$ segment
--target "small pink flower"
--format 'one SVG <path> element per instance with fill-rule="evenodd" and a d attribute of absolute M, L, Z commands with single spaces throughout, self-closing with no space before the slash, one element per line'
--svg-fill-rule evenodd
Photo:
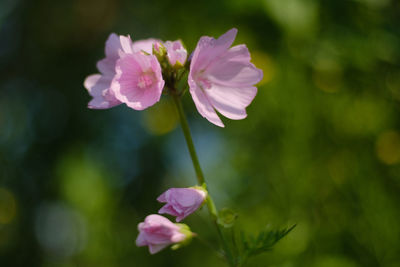
<path fill-rule="evenodd" d="M 216 110 L 224 116 L 236 120 L 243 119 L 247 116 L 246 111 L 246 107 L 252 102 L 257 92 L 257 88 L 253 86 L 262 79 L 263 75 L 262 71 L 254 66 L 250 61 L 250 55 L 246 45 L 239 45 L 229 48 L 233 42 L 237 33 L 237 29 L 231 29 L 217 39 L 207 36 L 201 37 L 194 52 L 192 57 L 188 79 L 191 94 L 197 109 L 202 116 L 217 126 L 224 127 L 224 125 L 216 112 Z"/>
<path fill-rule="evenodd" d="M 84 82 L 84 86 L 93 98 L 89 103 L 87 107 L 94 109 L 105 109 L 113 107 L 122 103 L 115 96 L 112 90 L 110 90 L 111 83 L 116 73 L 115 69 L 117 60 L 119 59 L 121 54 L 131 53 L 142 51 L 142 50 L 148 53 L 151 53 L 152 44 L 158 40 L 153 39 L 141 40 L 136 42 L 132 42 L 129 36 L 119 36 L 113 33 L 107 39 L 105 47 L 105 53 L 106 57 L 97 63 L 97 67 L 101 74 L 94 74 L 87 77 Z"/>
<path fill-rule="evenodd" d="M 144 222 L 140 223 L 138 226 L 139 234 L 136 240 L 136 246 L 149 246 L 149 250 L 151 254 L 155 254 L 169 245 L 174 243 L 178 243 L 182 242 L 191 237 L 191 232 L 183 229 L 186 225 L 175 224 L 173 223 L 163 216 L 153 214 L 146 217 Z"/>
<path fill-rule="evenodd" d="M 160 214 L 169 214 L 175 216 L 177 216 L 176 221 L 179 222 L 189 215 L 197 210 L 205 201 L 207 195 L 206 191 L 202 189 L 190 188 L 170 188 L 156 199 L 160 202 L 167 203 L 159 211 Z"/>
<path fill-rule="evenodd" d="M 162 77 L 162 72 L 161 67 L 157 59 L 154 55 L 146 55 L 141 52 L 137 52 L 132 54 L 121 54 L 121 58 L 116 62 L 116 74 L 112 82 L 111 89 L 115 96 L 115 98 L 124 103 L 128 106 L 136 110 L 142 110 L 157 103 L 161 96 L 164 85 L 164 81 Z"/>
<path fill-rule="evenodd" d="M 187 56 L 187 52 L 185 48 L 183 46 L 180 40 L 176 40 L 178 41 L 165 41 L 164 45 L 167 51 L 167 56 L 171 66 L 175 66 L 178 62 L 183 66 L 185 64 Z"/>

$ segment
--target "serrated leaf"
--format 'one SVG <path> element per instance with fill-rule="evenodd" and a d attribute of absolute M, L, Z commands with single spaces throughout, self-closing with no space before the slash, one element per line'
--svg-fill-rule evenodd
<path fill-rule="evenodd" d="M 248 244 L 246 245 L 247 249 L 247 252 L 248 256 L 252 256 L 268 251 L 272 250 L 273 246 L 280 240 L 288 234 L 289 232 L 293 230 L 296 225 L 293 225 L 293 226 L 287 229 L 277 230 L 265 230 L 259 233 L 257 237 L 249 236 Z"/>

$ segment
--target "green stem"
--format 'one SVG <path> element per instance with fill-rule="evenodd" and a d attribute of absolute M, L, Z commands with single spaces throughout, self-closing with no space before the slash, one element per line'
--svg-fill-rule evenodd
<path fill-rule="evenodd" d="M 182 128 L 191 158 L 196 174 L 197 180 L 200 186 L 206 186 L 204 175 L 201 168 L 193 142 L 191 135 L 190 130 L 183 108 L 180 97 L 179 95 L 172 93 L 172 96 L 176 105 Z M 236 266 L 235 264 L 230 250 L 225 239 L 221 228 L 217 221 L 218 217 L 218 212 L 214 203 L 209 193 L 208 192 L 206 201 L 208 210 L 216 227 L 218 235 L 221 240 L 223 248 L 225 252 L 225 256 L 230 266 Z"/>
<path fill-rule="evenodd" d="M 173 94 L 173 98 L 177 108 L 182 128 L 186 141 L 192 161 L 196 174 L 197 180 L 200 186 L 202 186 L 205 182 L 204 176 L 202 171 L 200 165 L 196 152 L 191 135 L 189 127 L 183 108 L 182 104 L 178 95 Z"/>

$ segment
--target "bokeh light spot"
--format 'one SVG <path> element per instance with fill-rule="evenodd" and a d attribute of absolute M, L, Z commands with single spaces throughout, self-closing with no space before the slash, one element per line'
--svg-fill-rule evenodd
<path fill-rule="evenodd" d="M 313 80 L 316 86 L 323 91 L 329 93 L 334 93 L 340 90 L 341 86 L 341 84 L 342 76 L 340 71 L 330 70 L 331 71 L 323 70 L 315 70 L 313 74 Z"/>
<path fill-rule="evenodd" d="M 395 164 L 400 162 L 400 135 L 398 132 L 394 131 L 389 131 L 382 133 L 378 138 L 376 144 L 376 152 L 378 156 L 379 159 L 384 163 L 390 165 Z"/>
<path fill-rule="evenodd" d="M 79 210 L 87 214 L 108 213 L 108 207 L 110 190 L 105 178 L 109 175 L 105 169 L 97 161 L 87 158 L 78 150 L 72 150 L 72 152 L 67 153 L 65 157 L 61 160 L 57 170 L 61 180 L 62 191 L 65 198 Z"/>
<path fill-rule="evenodd" d="M 36 215 L 35 230 L 36 235 L 40 244 L 46 251 L 48 253 L 57 258 L 66 258 L 80 251 L 86 246 L 87 236 L 86 225 L 84 217 L 75 210 L 64 204 L 58 203 L 53 203 L 49 204 L 47 203 L 41 205 L 37 211 Z"/>
<path fill-rule="evenodd" d="M 391 123 L 392 117 L 391 110 L 387 108 L 387 102 L 380 100 L 378 100 L 369 94 L 363 96 L 359 96 L 355 98 L 350 98 L 346 97 L 342 98 L 342 102 L 337 101 L 333 113 L 333 122 L 337 130 L 348 135 L 354 135 L 358 136 L 367 135 L 374 135 L 380 132 L 384 128 Z"/>
<path fill-rule="evenodd" d="M 319 10 L 317 3 L 314 1 L 281 0 L 280 0 L 265 0 L 264 4 L 266 12 L 286 31 L 290 34 L 300 36 L 307 35 L 314 32 L 318 20 Z"/>
<path fill-rule="evenodd" d="M 252 61 L 255 65 L 257 67 L 263 70 L 263 78 L 258 84 L 258 85 L 262 85 L 267 83 L 271 81 L 274 77 L 276 72 L 275 64 L 274 63 L 268 54 L 261 51 L 256 51 L 252 52 Z"/>
<path fill-rule="evenodd" d="M 167 133 L 171 131 L 176 128 L 178 120 L 176 111 L 174 105 L 170 99 L 166 100 L 162 100 L 156 105 L 149 109 L 144 113 L 144 118 L 143 122 L 146 129 L 150 133 L 156 135 L 162 135 Z"/>

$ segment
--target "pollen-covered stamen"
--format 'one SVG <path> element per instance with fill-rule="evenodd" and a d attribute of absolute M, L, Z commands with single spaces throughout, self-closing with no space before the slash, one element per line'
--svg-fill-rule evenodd
<path fill-rule="evenodd" d="M 148 72 L 143 72 L 138 79 L 138 81 L 137 86 L 142 89 L 145 89 L 151 87 L 156 79 L 154 73 L 150 71 L 146 71 Z"/>

